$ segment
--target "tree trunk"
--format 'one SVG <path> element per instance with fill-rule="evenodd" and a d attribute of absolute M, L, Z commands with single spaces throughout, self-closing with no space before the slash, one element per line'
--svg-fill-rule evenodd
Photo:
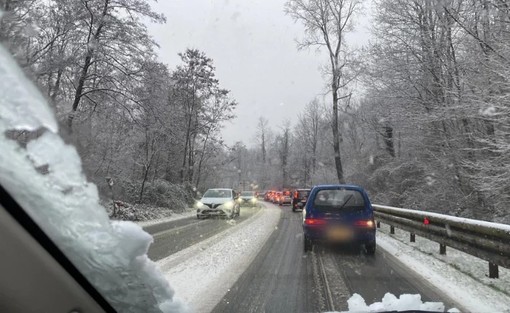
<path fill-rule="evenodd" d="M 190 138 L 191 118 L 191 114 L 189 118 L 188 116 L 188 120 L 186 132 L 184 149 L 182 163 L 180 171 L 180 179 L 181 183 L 184 183 L 185 179 L 185 175 L 186 171 L 185 172 L 186 165 L 188 158 L 188 150 Z"/>
<path fill-rule="evenodd" d="M 266 155 L 265 138 L 265 134 L 262 134 L 262 160 L 264 165 L 266 162 Z"/>
<path fill-rule="evenodd" d="M 386 147 L 387 152 L 389 153 L 391 157 L 395 157 L 394 141 L 393 134 L 393 129 L 390 125 L 386 125 L 385 127 L 384 125 L 384 131 L 383 136 L 384 134 L 384 140 Z"/>
<path fill-rule="evenodd" d="M 205 151 L 206 147 L 209 137 L 211 130 L 211 128 L 208 128 L 208 131 L 202 147 L 202 151 L 201 156 L 199 160 L 196 178 L 196 181 L 195 186 L 198 188 L 201 178 L 201 172 L 204 159 L 205 155 Z"/>
<path fill-rule="evenodd" d="M 94 47 L 90 45 L 90 39 L 87 44 L 89 44 L 88 49 L 83 67 L 82 66 L 80 77 L 77 86 L 72 106 L 72 110 L 68 117 L 68 127 L 70 132 L 72 132 L 72 126 L 74 117 L 79 105 L 82 95 L 83 89 L 90 65 L 95 51 Z M 103 28 L 104 24 L 104 20 L 107 14 L 109 6 L 109 0 L 105 0 L 103 11 L 101 15 L 101 21 L 93 37 L 93 43 L 97 44 Z M 92 27 L 92 22 L 93 18 L 91 18 L 91 23 L 90 27 Z"/>
<path fill-rule="evenodd" d="M 63 69 L 61 68 L 59 68 L 57 73 L 57 77 L 55 83 L 55 84 L 53 87 L 53 92 L 52 92 L 50 97 L 51 99 L 53 104 L 56 104 L 56 99 L 58 95 L 60 90 L 60 86 L 61 78 L 63 73 Z"/>
<path fill-rule="evenodd" d="M 85 62 L 82 68 L 80 76 L 75 93 L 74 100 L 72 106 L 72 110 L 68 117 L 68 127 L 70 132 L 72 132 L 72 126 L 74 117 L 79 105 L 81 98 L 85 81 L 91 62 L 93 53 L 93 49 L 89 49 L 85 59 Z"/>
<path fill-rule="evenodd" d="M 144 190 L 145 184 L 147 180 L 148 175 L 150 168 L 150 163 L 145 166 L 145 171 L 142 182 L 139 197 L 139 201 L 137 202 L 141 203 L 142 202 Z"/>
<path fill-rule="evenodd" d="M 343 170 L 341 157 L 340 152 L 340 136 L 338 124 L 339 124 L 338 119 L 338 89 L 335 81 L 332 85 L 333 101 L 333 118 L 332 125 L 333 139 L 334 157 L 337 176 L 339 183 L 341 184 L 345 183 Z"/>

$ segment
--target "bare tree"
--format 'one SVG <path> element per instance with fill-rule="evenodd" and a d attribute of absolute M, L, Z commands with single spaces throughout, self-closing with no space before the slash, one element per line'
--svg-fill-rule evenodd
<path fill-rule="evenodd" d="M 341 94 L 344 89 L 352 82 L 356 75 L 349 75 L 349 70 L 353 63 L 349 58 L 346 47 L 345 36 L 352 28 L 353 17 L 356 11 L 361 7 L 361 0 L 291 0 L 286 3 L 286 13 L 293 17 L 297 21 L 301 22 L 305 27 L 306 37 L 299 43 L 299 48 L 308 48 L 312 47 L 325 48 L 327 51 L 329 59 L 329 65 L 328 74 L 330 82 L 329 89 L 332 94 L 332 122 L 333 144 L 337 177 L 340 183 L 344 183 L 344 173 L 340 151 L 341 135 L 339 129 L 339 102 L 343 99 L 347 99 L 351 97 L 350 93 Z"/>
<path fill-rule="evenodd" d="M 116 99 L 120 96 L 125 99 L 120 101 L 133 101 L 131 96 L 119 87 L 117 79 L 106 74 L 110 72 L 127 76 L 135 76 L 145 64 L 128 58 L 134 53 L 149 59 L 153 53 L 152 48 L 155 44 L 148 34 L 140 18 L 148 18 L 156 22 L 165 22 L 164 16 L 154 12 L 146 1 L 131 0 L 127 1 L 109 0 L 94 0 L 92 1 L 83 1 L 79 4 L 75 4 L 77 21 L 81 24 L 79 30 L 82 35 L 81 46 L 82 58 L 78 70 L 79 74 L 75 83 L 75 90 L 72 102 L 71 111 L 68 116 L 68 127 L 72 131 L 72 124 L 79 107 L 82 98 L 86 98 L 93 103 L 95 102 L 90 95 L 94 93 L 100 93 Z"/>
<path fill-rule="evenodd" d="M 280 161 L 282 177 L 282 188 L 289 188 L 289 182 L 288 163 L 290 155 L 291 131 L 290 126 L 290 122 L 286 121 L 282 127 L 281 134 L 277 136 L 276 140 L 278 148 L 278 153 Z"/>
<path fill-rule="evenodd" d="M 257 139 L 260 145 L 262 157 L 262 163 L 265 164 L 266 162 L 266 144 L 267 140 L 268 124 L 268 120 L 265 118 L 261 116 L 258 121 L 257 128 Z"/>
<path fill-rule="evenodd" d="M 182 165 L 180 171 L 180 178 L 182 183 L 187 182 L 192 184 L 195 180 L 193 176 L 195 173 L 196 157 L 202 158 L 197 151 L 196 145 L 199 138 L 203 136 L 203 147 L 205 147 L 210 139 L 210 135 L 216 134 L 222 122 L 234 118 L 233 111 L 236 106 L 236 102 L 229 99 L 229 91 L 219 87 L 219 82 L 215 75 L 215 68 L 213 65 L 213 60 L 208 57 L 202 52 L 196 49 L 188 49 L 183 53 L 179 54 L 182 62 L 172 74 L 173 86 L 173 95 L 176 105 L 182 109 L 183 114 L 184 130 L 183 137 L 184 137 L 182 157 Z"/>

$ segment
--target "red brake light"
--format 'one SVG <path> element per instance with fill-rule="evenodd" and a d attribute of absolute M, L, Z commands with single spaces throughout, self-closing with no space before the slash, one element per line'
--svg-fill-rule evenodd
<path fill-rule="evenodd" d="M 305 219 L 304 222 L 307 225 L 313 226 L 320 225 L 325 225 L 326 223 L 326 221 L 322 219 L 307 218 L 309 219 Z"/>
<path fill-rule="evenodd" d="M 371 220 L 359 220 L 354 223 L 355 226 L 365 227 L 369 228 L 373 228 L 375 225 L 373 221 Z"/>

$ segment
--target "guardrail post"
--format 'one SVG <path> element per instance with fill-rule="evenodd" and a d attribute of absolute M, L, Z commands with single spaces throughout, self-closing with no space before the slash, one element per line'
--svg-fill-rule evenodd
<path fill-rule="evenodd" d="M 410 242 L 415 242 L 415 234 L 414 233 L 410 233 Z"/>
<path fill-rule="evenodd" d="M 380 222 L 378 221 L 376 222 L 377 228 L 378 228 L 382 227 L 380 226 Z"/>
<path fill-rule="evenodd" d="M 390 234 L 395 234 L 395 229 L 393 225 L 390 225 Z"/>
<path fill-rule="evenodd" d="M 499 270 L 498 265 L 497 265 L 493 263 L 489 262 L 489 278 L 499 278 Z"/>
<path fill-rule="evenodd" d="M 440 253 L 441 255 L 445 255 L 446 253 L 446 245 L 442 244 L 440 244 Z"/>

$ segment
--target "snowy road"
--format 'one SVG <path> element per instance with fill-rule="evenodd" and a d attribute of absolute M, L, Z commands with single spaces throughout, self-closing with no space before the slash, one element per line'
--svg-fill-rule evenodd
<path fill-rule="evenodd" d="M 460 307 L 403 265 L 391 255 L 379 249 L 374 258 L 355 251 L 345 251 L 337 252 L 320 249 L 306 255 L 303 252 L 301 213 L 293 213 L 288 206 L 281 208 L 264 202 L 265 210 L 244 208 L 235 222 L 218 219 L 198 220 L 194 218 L 185 218 L 145 227 L 154 237 L 155 241 L 149 251 L 150 258 L 157 260 L 170 283 L 176 289 L 178 297 L 191 305 L 192 311 L 203 312 L 291 312 L 341 311 L 347 309 L 347 301 L 352 294 L 359 293 L 369 304 L 380 300 L 388 292 L 398 295 L 408 293 L 421 295 L 423 301 L 442 301 L 447 308 Z"/>
<path fill-rule="evenodd" d="M 154 238 L 154 242 L 150 247 L 148 254 L 151 259 L 155 261 L 159 260 L 179 251 L 191 246 L 229 228 L 233 225 L 226 220 L 215 218 L 198 220 L 195 216 L 191 217 L 163 223 L 144 227 L 144 230 L 151 234 Z M 235 219 L 236 223 L 240 223 L 248 219 L 261 209 L 259 208 L 248 208 L 242 207 L 240 216 Z"/>
<path fill-rule="evenodd" d="M 354 252 L 345 252 L 317 251 L 304 256 L 302 244 L 301 213 L 292 213 L 289 207 L 284 207 L 282 216 L 277 229 L 267 241 L 255 259 L 230 290 L 214 309 L 213 312 L 309 312 L 339 310 L 347 310 L 347 299 L 354 293 L 359 293 L 369 303 L 379 301 L 387 291 L 397 295 L 405 293 L 422 294 L 422 300 L 443 302 L 448 309 L 456 305 L 450 300 L 446 298 L 399 263 L 394 257 L 379 250 L 373 258 Z"/>

